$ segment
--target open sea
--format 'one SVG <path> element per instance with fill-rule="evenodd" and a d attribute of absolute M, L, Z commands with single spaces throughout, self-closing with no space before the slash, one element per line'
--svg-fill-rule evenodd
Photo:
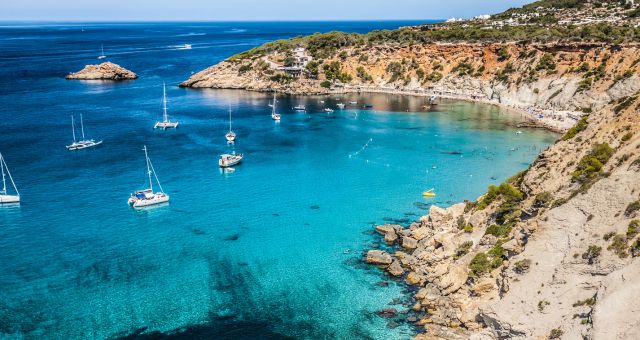
<path fill-rule="evenodd" d="M 269 94 L 239 91 L 180 89 L 177 84 L 195 73 L 232 55 L 271 40 L 334 30 L 357 32 L 411 25 L 417 22 L 162 23 L 41 24 L 43 23 L 0 23 L 0 148 L 23 198 L 19 206 L 0 206 L 0 339 L 158 339 L 181 338 L 236 339 L 409 339 L 417 330 L 405 321 L 411 301 L 407 286 L 362 262 L 363 251 L 382 246 L 371 226 L 388 222 L 407 225 L 426 213 L 431 203 L 445 206 L 481 195 L 489 184 L 498 183 L 526 167 L 558 136 L 542 130 L 514 128 L 522 118 L 499 108 L 457 101 L 442 101 L 435 111 L 422 112 L 426 98 L 374 94 L 321 97 L 279 97 L 278 107 L 283 119 L 279 124 L 270 119 Z M 139 80 L 120 82 L 66 81 L 63 76 L 97 60 L 102 43 L 108 59 L 139 74 Z M 137 211 L 126 205 L 130 192 L 145 187 L 146 172 L 143 148 L 146 144 L 158 177 L 171 200 L 168 205 Z M 64 147 L 72 142 L 70 115 L 83 115 L 87 137 L 105 140 L 95 149 L 70 152 Z M 161 116 L 162 81 L 167 83 L 169 115 L 181 123 L 177 130 L 155 131 L 151 128 Z M 232 151 L 245 153 L 245 161 L 229 174 L 218 170 L 218 155 Z M 227 145 L 228 107 L 232 108 L 237 142 Z M 395 320 L 378 317 L 374 311 L 392 307 L 402 312 Z M 328 114 L 321 109 L 353 101 L 359 104 Z M 426 200 L 420 193 L 434 187 L 438 197 Z M 308 113 L 295 113 L 291 107 L 306 103 Z M 373 104 L 373 109 L 361 110 L 363 104 Z"/>

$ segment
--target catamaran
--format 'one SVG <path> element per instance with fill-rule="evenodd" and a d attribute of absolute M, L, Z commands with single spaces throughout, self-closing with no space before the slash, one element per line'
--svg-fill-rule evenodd
<path fill-rule="evenodd" d="M 104 52 L 103 44 L 101 44 L 101 53 L 98 57 L 98 59 L 101 59 L 99 60 L 103 59 L 107 58 L 107 57 Z"/>
<path fill-rule="evenodd" d="M 81 121 L 81 125 L 82 139 L 79 141 L 76 140 L 75 129 L 74 117 L 71 115 L 72 126 L 73 142 L 71 145 L 67 145 L 66 148 L 71 151 L 83 149 L 96 146 L 102 144 L 102 140 L 98 141 L 91 139 L 85 139 L 85 136 L 83 122 L 83 118 L 82 114 L 80 115 Z"/>
<path fill-rule="evenodd" d="M 227 168 L 237 164 L 241 162 L 243 158 L 243 154 L 236 154 L 235 151 L 231 153 L 233 154 L 222 154 L 220 157 L 219 162 L 219 166 L 222 168 Z"/>
<path fill-rule="evenodd" d="M 179 123 L 177 121 L 173 122 L 170 121 L 168 117 L 166 101 L 166 85 L 163 81 L 163 121 L 161 122 L 159 121 L 155 123 L 154 129 L 162 128 L 163 130 L 169 128 L 177 128 Z"/>
<path fill-rule="evenodd" d="M 229 108 L 229 132 L 225 135 L 227 142 L 232 143 L 235 141 L 236 135 L 232 130 L 232 129 L 231 110 Z"/>
<path fill-rule="evenodd" d="M 136 191 L 130 195 L 128 200 L 128 204 L 135 208 L 139 208 L 159 204 L 164 203 L 169 201 L 169 196 L 164 193 L 161 185 L 156 174 L 152 164 L 148 156 L 146 144 L 143 149 L 145 153 L 146 162 L 147 168 L 147 173 L 149 181 L 149 188 L 141 190 Z M 153 185 L 152 174 L 155 179 L 161 191 L 154 193 L 153 190 Z"/>
<path fill-rule="evenodd" d="M 277 103 L 276 97 L 276 93 L 274 90 L 274 95 L 272 109 L 271 118 L 276 121 L 280 121 L 281 117 L 281 115 L 277 113 L 276 112 L 276 101 Z"/>
<path fill-rule="evenodd" d="M 20 195 L 10 173 L 7 165 L 1 153 L 0 155 L 0 167 L 2 174 L 2 180 L 3 186 L 0 192 L 0 204 L 7 203 L 20 203 Z M 7 190 L 6 181 L 7 175 L 15 191 L 15 195 L 10 195 Z"/>

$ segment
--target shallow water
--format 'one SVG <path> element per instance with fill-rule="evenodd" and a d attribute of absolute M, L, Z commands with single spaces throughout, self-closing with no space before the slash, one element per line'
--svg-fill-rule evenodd
<path fill-rule="evenodd" d="M 554 141 L 556 135 L 541 130 L 512 128 L 521 119 L 496 107 L 451 101 L 442 102 L 434 112 L 419 112 L 426 98 L 373 95 L 330 97 L 280 97 L 281 124 L 269 118 L 269 95 L 241 91 L 181 89 L 173 86 L 191 73 L 264 41 L 331 29 L 368 30 L 375 27 L 394 27 L 401 23 L 359 23 L 285 23 L 84 25 L 85 33 L 76 25 L 0 27 L 0 117 L 2 124 L 0 147 L 24 199 L 20 207 L 0 207 L 0 336 L 35 338 L 192 337 L 221 338 L 409 338 L 414 330 L 404 323 L 391 330 L 373 311 L 390 307 L 406 310 L 403 305 L 389 306 L 394 298 L 404 299 L 403 287 L 361 261 L 363 250 L 380 245 L 371 231 L 375 223 L 395 222 L 406 224 L 424 214 L 430 204 L 446 205 L 479 196 L 490 183 L 498 183 L 528 165 L 542 149 Z M 66 81 L 62 76 L 96 60 L 95 46 L 104 43 L 108 59 L 140 73 L 141 79 L 122 83 Z M 146 180 L 142 145 L 146 145 L 164 190 L 172 197 L 169 205 L 136 212 L 125 204 L 130 192 L 142 188 Z M 88 136 L 105 140 L 101 147 L 71 153 L 64 148 L 71 138 L 69 115 L 83 113 Z M 152 126 L 161 113 L 162 80 L 168 82 L 169 113 L 181 123 L 176 131 L 152 131 Z M 246 160 L 232 173 L 222 173 L 217 166 L 218 154 L 233 150 L 246 154 Z M 225 143 L 228 105 L 232 108 L 238 141 L 232 147 Z M 321 110 L 338 102 L 358 101 L 359 105 L 327 114 Z M 434 187 L 438 195 L 435 199 L 423 199 L 420 192 Z M 309 113 L 294 113 L 290 107 L 306 102 Z M 192 51 L 174 48 L 184 43 L 194 44 Z M 361 110 L 362 104 L 374 104 L 374 110 Z M 376 285 L 388 280 L 388 288 Z"/>

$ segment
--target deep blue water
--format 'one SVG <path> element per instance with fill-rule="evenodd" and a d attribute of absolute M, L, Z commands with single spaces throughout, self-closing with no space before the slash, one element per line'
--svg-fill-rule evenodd
<path fill-rule="evenodd" d="M 8 24 L 0 27 L 0 146 L 24 199 L 19 207 L 0 207 L 0 337 L 65 339 L 142 338 L 409 338 L 414 330 L 403 321 L 398 328 L 387 328 L 388 321 L 372 314 L 398 299 L 407 304 L 404 285 L 361 263 L 362 251 L 379 245 L 371 225 L 394 220 L 406 224 L 425 213 L 432 202 L 443 206 L 479 195 L 488 187 L 523 169 L 557 136 L 540 130 L 512 128 L 520 118 L 495 107 L 453 101 L 441 103 L 435 112 L 420 112 L 425 99 L 384 95 L 280 98 L 281 124 L 269 118 L 269 95 L 241 91 L 180 89 L 176 85 L 188 76 L 231 55 L 271 40 L 330 30 L 364 31 L 413 24 L 409 22 L 305 23 L 49 24 Z M 147 146 L 158 175 L 171 200 L 170 205 L 134 212 L 126 203 L 129 193 L 145 185 L 143 145 Z M 63 76 L 95 61 L 102 43 L 109 60 L 139 73 L 140 79 L 124 83 L 68 81 Z M 70 115 L 83 113 L 89 136 L 105 140 L 102 147 L 71 153 L 63 147 L 71 142 Z M 152 131 L 152 125 L 160 117 L 162 82 L 167 81 L 170 114 L 182 124 L 176 131 Z M 221 173 L 217 166 L 218 154 L 232 150 L 245 153 L 245 162 L 232 173 Z M 374 104 L 374 110 L 349 109 L 326 115 L 320 100 L 333 107 L 338 101 Z M 238 141 L 232 148 L 224 142 L 228 106 L 232 107 Z M 434 199 L 423 199 L 420 192 L 433 187 L 439 195 Z M 295 113 L 289 108 L 304 101 L 310 113 Z M 194 46 L 190 51 L 177 48 L 186 42 Z M 388 280 L 388 288 L 376 284 Z M 393 307 L 406 311 L 402 304 Z"/>

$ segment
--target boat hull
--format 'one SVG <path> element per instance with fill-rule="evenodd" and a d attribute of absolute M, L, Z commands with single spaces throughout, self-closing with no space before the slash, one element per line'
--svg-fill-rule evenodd
<path fill-rule="evenodd" d="M 154 129 L 160 129 L 177 128 L 179 124 L 178 122 L 157 122 L 154 127 Z"/>
<path fill-rule="evenodd" d="M 129 204 L 134 208 L 140 208 L 159 204 L 166 203 L 169 201 L 169 196 L 165 194 L 166 195 L 158 195 L 156 194 L 153 198 L 139 199 L 131 199 L 130 197 Z"/>
<path fill-rule="evenodd" d="M 15 203 L 19 203 L 20 201 L 20 196 L 14 195 L 0 195 L 0 204 Z"/>
<path fill-rule="evenodd" d="M 66 146 L 69 151 L 72 151 L 84 149 L 97 146 L 101 144 L 102 144 L 103 140 L 97 142 L 93 141 L 85 141 L 77 143 L 71 144 L 73 145 Z"/>

